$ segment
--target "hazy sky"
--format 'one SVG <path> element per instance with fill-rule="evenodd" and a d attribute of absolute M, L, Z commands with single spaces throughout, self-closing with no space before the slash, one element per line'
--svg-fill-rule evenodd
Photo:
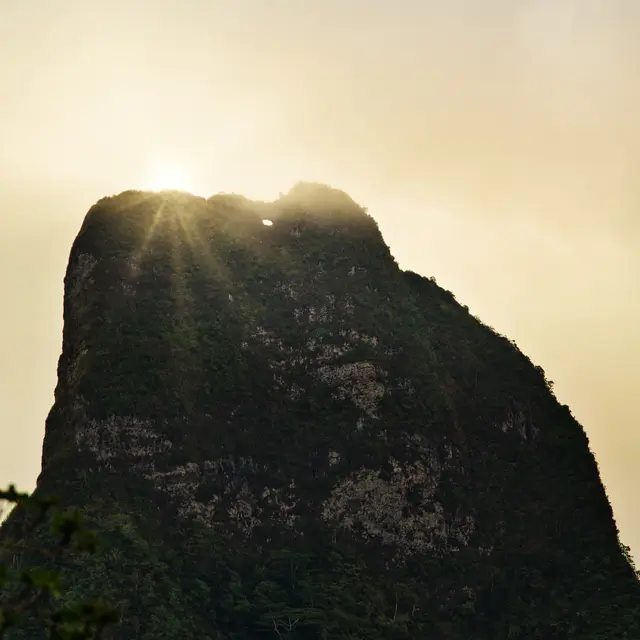
<path fill-rule="evenodd" d="M 0 326 L 0 484 L 16 481 L 23 490 L 33 488 L 39 468 L 44 419 L 52 403 L 61 343 L 63 278 L 70 247 L 87 209 L 99 197 L 131 188 L 160 185 L 165 176 L 203 195 L 226 190 L 271 200 L 299 179 L 329 182 L 369 208 L 401 266 L 434 277 L 474 313 L 516 342 L 554 380 L 559 401 L 569 404 L 587 431 L 625 543 L 640 557 L 640 432 L 638 422 L 640 343 L 640 2 L 633 0 L 299 0 L 0 0 L 0 284 L 2 291 Z"/>

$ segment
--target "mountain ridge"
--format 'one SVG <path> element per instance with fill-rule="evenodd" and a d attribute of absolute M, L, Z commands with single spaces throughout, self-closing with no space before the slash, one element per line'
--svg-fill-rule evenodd
<path fill-rule="evenodd" d="M 111 633 L 113 638 L 443 638 L 625 638 L 638 625 L 638 582 L 619 545 L 615 523 L 584 429 L 556 399 L 542 369 L 533 365 L 514 343 L 480 322 L 434 281 L 398 267 L 374 219 L 345 193 L 316 183 L 300 183 L 271 204 L 222 193 L 207 199 L 180 192 L 126 192 L 98 201 L 87 214 L 71 250 L 65 285 L 63 345 L 54 405 L 47 419 L 38 492 L 49 491 L 84 509 L 118 552 L 72 565 L 72 592 L 100 590 L 123 602 L 123 624 Z M 123 564 L 151 567 L 152 585 L 124 570 Z"/>

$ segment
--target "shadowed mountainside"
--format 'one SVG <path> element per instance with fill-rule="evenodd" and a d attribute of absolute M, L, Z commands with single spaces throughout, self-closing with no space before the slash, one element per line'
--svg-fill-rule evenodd
<path fill-rule="evenodd" d="M 618 539 L 614 519 L 583 429 L 554 396 L 545 375 L 512 342 L 481 323 L 433 280 L 399 269 L 372 218 L 345 193 L 320 185 L 300 183 L 274 203 L 258 203 L 230 194 L 205 199 L 178 192 L 125 192 L 92 206 L 72 248 L 65 284 L 63 345 L 54 405 L 47 420 L 38 493 L 57 493 L 63 502 L 83 508 L 108 543 L 103 553 L 68 562 L 68 597 L 101 592 L 119 604 L 123 620 L 107 636 L 116 639 L 374 639 L 638 638 L 640 587 Z M 18 535 L 22 515 L 15 511 L 1 530 L 5 538 Z"/>

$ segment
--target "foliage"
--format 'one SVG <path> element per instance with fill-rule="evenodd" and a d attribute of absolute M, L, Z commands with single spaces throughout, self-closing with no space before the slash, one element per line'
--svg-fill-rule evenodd
<path fill-rule="evenodd" d="M 0 500 L 12 503 L 21 510 L 25 525 L 20 540 L 3 540 L 0 550 L 0 637 L 4 637 L 27 618 L 36 616 L 44 625 L 51 640 L 87 640 L 100 638 L 107 626 L 117 620 L 116 611 L 101 599 L 88 600 L 80 598 L 66 601 L 63 606 L 55 606 L 63 594 L 61 571 L 38 566 L 23 568 L 25 557 L 34 556 L 45 557 L 55 564 L 64 553 L 73 552 L 95 553 L 98 547 L 98 540 L 94 531 L 85 527 L 80 512 L 76 510 L 63 512 L 55 507 L 57 499 L 19 492 L 11 485 L 8 489 L 0 492 Z M 50 546 L 33 547 L 29 544 L 44 524 L 49 524 Z"/>

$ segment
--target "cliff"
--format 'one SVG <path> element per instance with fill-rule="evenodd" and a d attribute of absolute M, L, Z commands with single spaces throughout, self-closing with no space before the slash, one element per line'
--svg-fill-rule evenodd
<path fill-rule="evenodd" d="M 554 396 L 544 374 L 510 341 L 483 324 L 432 280 L 399 269 L 372 218 L 345 193 L 320 185 L 300 184 L 274 203 L 255 203 L 238 196 L 220 195 L 205 199 L 178 192 L 128 192 L 101 200 L 90 209 L 72 248 L 65 283 L 63 346 L 54 405 L 47 420 L 38 493 L 56 493 L 64 503 L 82 507 L 108 543 L 104 551 L 90 558 L 77 558 L 68 565 L 68 596 L 101 592 L 119 605 L 123 619 L 107 636 L 116 639 L 365 639 L 636 638 L 640 619 L 638 582 L 619 545 L 614 519 L 583 429 Z M 2 534 L 11 535 L 11 517 Z"/>

